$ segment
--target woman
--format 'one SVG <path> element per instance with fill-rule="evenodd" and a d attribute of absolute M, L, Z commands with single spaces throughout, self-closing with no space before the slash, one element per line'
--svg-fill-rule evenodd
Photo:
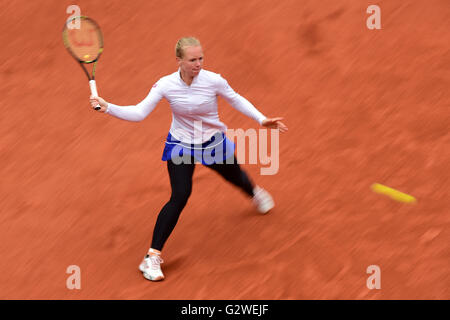
<path fill-rule="evenodd" d="M 100 106 L 99 111 L 129 121 L 140 121 L 147 117 L 161 99 L 165 98 L 169 101 L 172 111 L 173 119 L 165 145 L 162 160 L 167 162 L 172 193 L 170 199 L 160 211 L 154 229 L 151 247 L 139 267 L 146 279 L 153 281 L 163 280 L 164 276 L 161 270 L 161 250 L 176 224 L 181 213 L 187 202 L 192 190 L 192 178 L 196 162 L 200 162 L 218 173 L 225 179 L 239 188 L 252 199 L 259 212 L 266 213 L 275 206 L 273 200 L 268 192 L 252 183 L 248 176 L 240 167 L 234 155 L 234 144 L 225 137 L 226 127 L 219 119 L 217 109 L 217 95 L 223 96 L 233 107 L 256 121 L 264 127 L 280 129 L 284 133 L 288 128 L 279 120 L 283 118 L 267 118 L 244 98 L 236 93 L 220 75 L 203 69 L 203 52 L 200 42 L 192 37 L 179 39 L 175 47 L 176 59 L 179 66 L 178 71 L 162 78 L 153 86 L 148 95 L 143 101 L 134 106 L 121 107 L 107 102 L 100 97 L 91 96 L 90 101 L 92 107 Z"/>

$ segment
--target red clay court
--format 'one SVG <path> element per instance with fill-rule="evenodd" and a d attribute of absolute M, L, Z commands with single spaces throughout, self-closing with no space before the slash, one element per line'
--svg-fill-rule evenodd
<path fill-rule="evenodd" d="M 268 0 L 158 1 L 49 1 L 1 0 L 0 102 L 2 113 L 0 120 L 0 299 L 450 299 L 449 249 L 450 197 L 449 191 L 450 7 L 447 0 L 363 1 Z M 97 68 L 97 84 L 100 96 L 118 105 L 137 104 L 159 78 L 177 70 L 173 47 L 180 37 L 193 35 L 201 39 L 205 54 L 205 69 L 220 73 L 233 88 L 268 116 L 282 116 L 290 132 L 280 135 L 280 170 L 275 176 L 259 176 L 260 165 L 243 165 L 254 180 L 274 195 L 277 208 L 267 216 L 259 216 L 245 196 L 206 168 L 197 165 L 192 195 L 163 251 L 166 280 L 157 284 L 145 280 L 136 268 L 149 246 L 157 213 L 171 195 L 166 165 L 160 159 L 171 120 L 170 106 L 164 99 L 147 119 L 139 123 L 126 122 L 93 111 L 89 105 L 89 88 L 86 76 L 64 48 L 61 35 L 68 5 L 79 4 L 82 14 L 95 18 L 104 33 L 105 49 Z M 219 99 L 220 117 L 230 128 L 258 128 L 258 124 Z M 375 181 L 416 196 L 416 205 L 400 203 L 371 191 L 370 187 Z M 382 30 L 369 30 L 366 25 L 368 5 L 380 6 Z M 381 290 L 368 290 L 366 268 L 372 264 L 381 268 Z M 81 290 L 66 289 L 67 266 L 81 267 Z"/>

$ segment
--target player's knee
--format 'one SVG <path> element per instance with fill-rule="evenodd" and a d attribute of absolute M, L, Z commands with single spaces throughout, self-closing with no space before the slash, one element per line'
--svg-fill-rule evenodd
<path fill-rule="evenodd" d="M 184 190 L 177 190 L 172 192 L 171 198 L 170 200 L 179 206 L 184 207 L 186 204 L 191 194 L 192 190 L 191 186 L 187 188 L 182 189 Z"/>

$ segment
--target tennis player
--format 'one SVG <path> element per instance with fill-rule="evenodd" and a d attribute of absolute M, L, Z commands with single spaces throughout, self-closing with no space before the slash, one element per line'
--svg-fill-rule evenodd
<path fill-rule="evenodd" d="M 151 246 L 139 267 L 145 278 L 152 281 L 163 280 L 161 250 L 175 226 L 192 190 L 192 180 L 195 163 L 200 163 L 215 171 L 250 197 L 259 213 L 265 214 L 274 207 L 274 201 L 267 191 L 253 183 L 244 170 L 240 167 L 234 154 L 235 146 L 225 135 L 227 128 L 218 118 L 217 94 L 221 96 L 232 106 L 264 127 L 278 129 L 282 132 L 287 131 L 287 127 L 281 122 L 282 118 L 267 118 L 248 101 L 233 90 L 221 75 L 203 69 L 204 57 L 201 44 L 196 38 L 186 37 L 179 40 L 175 47 L 176 59 L 179 67 L 178 71 L 162 78 L 154 84 L 146 98 L 135 106 L 118 106 L 108 102 L 100 97 L 90 96 L 90 103 L 93 108 L 100 104 L 99 111 L 124 120 L 133 121 L 141 121 L 149 115 L 163 97 L 169 101 L 172 111 L 172 123 L 166 140 L 162 158 L 167 164 L 171 187 L 171 196 L 169 201 L 164 205 L 159 214 L 154 228 Z"/>

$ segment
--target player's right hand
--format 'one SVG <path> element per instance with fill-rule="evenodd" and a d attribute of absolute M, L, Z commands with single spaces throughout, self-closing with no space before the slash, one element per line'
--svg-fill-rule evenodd
<path fill-rule="evenodd" d="M 90 97 L 90 101 L 91 107 L 95 109 L 95 107 L 100 106 L 100 107 L 101 108 L 96 111 L 104 112 L 106 111 L 108 104 L 104 99 L 100 97 L 96 97 L 91 95 Z"/>

